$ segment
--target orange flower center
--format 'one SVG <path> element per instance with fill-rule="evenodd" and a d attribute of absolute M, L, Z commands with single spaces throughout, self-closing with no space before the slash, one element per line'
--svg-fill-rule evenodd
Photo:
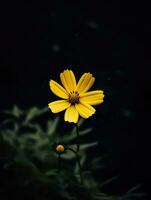
<path fill-rule="evenodd" d="M 78 92 L 73 92 L 75 91 L 71 92 L 70 92 L 68 101 L 72 104 L 80 103 L 79 102 L 79 96 Z"/>

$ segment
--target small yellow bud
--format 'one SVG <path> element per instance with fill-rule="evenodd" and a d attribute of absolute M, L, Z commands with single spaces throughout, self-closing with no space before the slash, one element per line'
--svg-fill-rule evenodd
<path fill-rule="evenodd" d="M 65 151 L 65 147 L 62 145 L 57 145 L 56 148 L 56 152 L 59 153 L 63 153 Z"/>

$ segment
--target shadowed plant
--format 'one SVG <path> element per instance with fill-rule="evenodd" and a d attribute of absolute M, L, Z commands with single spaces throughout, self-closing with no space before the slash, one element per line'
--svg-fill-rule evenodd
<path fill-rule="evenodd" d="M 41 120 L 48 111 L 48 108 L 41 109 L 36 107 L 31 108 L 28 110 L 21 110 L 15 105 L 12 110 L 3 111 L 5 118 L 0 125 L 0 162 L 1 184 L 0 193 L 3 195 L 4 199 L 10 199 L 14 198 L 44 200 L 53 199 L 78 200 L 82 199 L 91 200 L 131 200 L 141 198 L 142 194 L 134 192 L 138 188 L 134 188 L 121 196 L 117 196 L 110 194 L 103 193 L 103 183 L 98 182 L 94 177 L 95 170 L 101 169 L 103 165 L 101 157 L 88 157 L 87 148 L 94 148 L 99 142 L 83 143 L 79 139 L 80 147 L 80 162 L 84 179 L 84 184 L 80 184 L 79 169 L 75 152 L 74 151 L 77 147 L 76 142 L 77 139 L 76 134 L 76 127 L 68 131 L 62 136 L 60 142 L 58 138 L 59 130 L 59 117 L 43 122 Z M 89 134 L 92 130 L 92 128 L 83 129 L 84 120 L 81 119 L 78 124 L 80 138 Z M 64 145 L 65 149 L 59 157 L 60 160 L 58 162 L 58 153 L 56 153 L 56 145 L 61 142 Z M 70 151 L 70 149 L 74 150 Z"/>

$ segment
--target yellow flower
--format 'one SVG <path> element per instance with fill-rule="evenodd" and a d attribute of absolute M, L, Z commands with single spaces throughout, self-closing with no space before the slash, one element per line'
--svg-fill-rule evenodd
<path fill-rule="evenodd" d="M 56 152 L 61 154 L 62 153 L 65 151 L 65 147 L 62 145 L 60 144 L 56 146 Z"/>
<path fill-rule="evenodd" d="M 63 87 L 52 79 L 49 83 L 51 91 L 57 96 L 61 98 L 62 98 L 62 100 L 58 100 L 50 103 L 48 105 L 51 110 L 53 113 L 57 113 L 65 110 L 64 120 L 70 122 L 77 123 L 79 118 L 79 115 L 83 118 L 87 119 L 88 118 L 94 114 L 96 110 L 91 106 L 94 106 L 100 104 L 103 102 L 104 95 L 102 90 L 99 90 L 87 92 L 92 86 L 94 83 L 95 79 L 92 75 L 91 73 L 84 73 L 81 77 L 77 84 L 76 79 L 72 70 L 64 70 L 60 75 L 61 82 L 63 86 Z"/>

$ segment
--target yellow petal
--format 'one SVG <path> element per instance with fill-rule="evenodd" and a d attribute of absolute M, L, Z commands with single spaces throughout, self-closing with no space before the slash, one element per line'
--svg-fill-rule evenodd
<path fill-rule="evenodd" d="M 56 82 L 52 80 L 51 79 L 49 83 L 51 91 L 56 95 L 61 98 L 66 99 L 68 99 L 68 94 L 66 90 L 59 84 Z"/>
<path fill-rule="evenodd" d="M 93 115 L 94 114 L 96 110 L 90 105 L 86 103 L 78 103 L 80 104 L 76 104 L 75 106 L 81 117 L 85 118 L 86 119 Z"/>
<path fill-rule="evenodd" d="M 79 114 L 74 105 L 71 106 L 66 110 L 64 118 L 65 121 L 76 123 L 78 122 Z"/>
<path fill-rule="evenodd" d="M 104 95 L 102 90 L 96 90 L 98 91 L 93 91 L 84 93 L 80 95 L 80 102 L 84 102 L 91 105 L 97 105 L 103 103 L 103 101 Z"/>
<path fill-rule="evenodd" d="M 66 100 L 59 100 L 52 102 L 48 104 L 49 107 L 53 113 L 57 113 L 62 111 L 68 108 L 71 104 Z"/>
<path fill-rule="evenodd" d="M 76 86 L 76 80 L 73 72 L 71 71 L 73 70 L 63 70 L 65 71 L 61 73 L 60 76 L 61 81 L 66 90 L 70 93 L 70 92 L 75 90 Z"/>
<path fill-rule="evenodd" d="M 92 75 L 93 74 L 88 73 L 84 73 L 80 79 L 77 85 L 76 90 L 76 92 L 77 90 L 79 94 L 83 93 L 87 91 L 91 88 L 94 83 L 95 79 Z"/>

